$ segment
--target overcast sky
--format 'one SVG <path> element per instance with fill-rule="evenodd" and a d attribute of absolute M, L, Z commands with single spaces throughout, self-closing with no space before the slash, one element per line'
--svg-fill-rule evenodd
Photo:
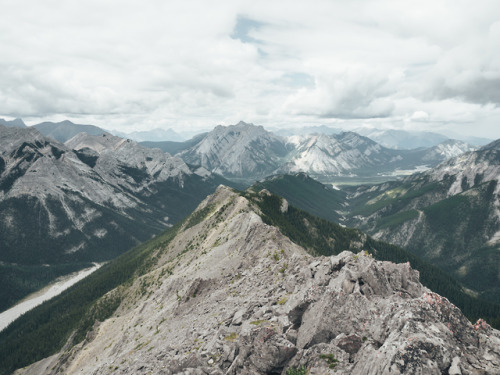
<path fill-rule="evenodd" d="M 308 0 L 292 1 L 120 0 L 0 0 L 0 118 L 22 117 L 29 124 L 67 119 L 80 123 L 127 131 L 152 129 L 158 127 L 180 130 L 210 129 L 217 124 L 233 124 L 241 120 L 270 127 L 288 127 L 323 124 L 347 129 L 365 126 L 457 132 L 500 139 L 500 0 L 403 1 L 399 0 Z"/>

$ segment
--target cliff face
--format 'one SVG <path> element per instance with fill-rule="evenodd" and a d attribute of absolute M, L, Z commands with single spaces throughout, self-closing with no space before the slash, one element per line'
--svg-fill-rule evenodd
<path fill-rule="evenodd" d="M 205 200 L 179 230 L 173 240 L 159 247 L 154 257 L 155 264 L 150 271 L 129 285 L 123 285 L 111 292 L 124 296 L 121 305 L 111 318 L 96 324 L 83 342 L 18 372 L 18 374 L 97 374 L 306 374 L 356 374 L 479 374 L 500 372 L 500 333 L 482 322 L 472 325 L 454 305 L 420 285 L 418 272 L 403 264 L 376 261 L 369 254 L 344 251 L 338 256 L 314 258 L 274 228 L 263 223 L 256 207 L 245 198 L 224 187 L 219 187 L 216 193 Z"/>

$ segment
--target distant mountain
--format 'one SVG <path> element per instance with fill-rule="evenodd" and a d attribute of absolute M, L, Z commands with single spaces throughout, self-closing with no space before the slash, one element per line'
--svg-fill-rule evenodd
<path fill-rule="evenodd" d="M 490 138 L 471 136 L 465 136 L 457 133 L 451 132 L 450 131 L 450 136 L 451 138 L 460 140 L 472 145 L 477 146 L 483 146 L 488 144 L 494 141 L 494 139 Z"/>
<path fill-rule="evenodd" d="M 266 191 L 238 192 L 220 185 L 185 221 L 109 263 L 62 295 L 23 316 L 0 334 L 0 375 L 9 374 L 18 368 L 17 375 L 71 374 L 282 374 L 447 374 L 500 373 L 500 332 L 481 319 L 473 325 L 457 306 L 461 306 L 471 320 L 480 315 L 495 324 L 500 313 L 500 306 L 469 297 L 452 278 L 400 248 L 374 240 L 357 230 L 345 228 L 305 213 Z"/>
<path fill-rule="evenodd" d="M 32 267 L 45 264 L 56 265 L 109 260 L 136 244 L 145 240 L 184 217 L 207 195 L 214 191 L 219 184 L 227 181 L 202 169 L 191 169 L 179 158 L 170 156 L 158 150 L 145 148 L 132 141 L 104 134 L 96 137 L 82 132 L 65 145 L 45 137 L 34 128 L 8 128 L 0 126 L 0 261 L 5 266 L 12 264 Z M 9 269 L 25 275 L 30 272 L 20 269 Z M 1 288 L 14 294 L 14 289 Z M 16 296 L 9 296 L 10 302 Z M 0 298 L 2 304 L 8 301 Z"/>
<path fill-rule="evenodd" d="M 208 133 L 203 133 L 196 136 L 189 140 L 181 142 L 171 141 L 157 141 L 139 142 L 142 146 L 150 148 L 158 148 L 165 152 L 170 153 L 168 154 L 174 155 L 190 148 L 194 146 L 200 142 Z"/>
<path fill-rule="evenodd" d="M 305 172 L 320 180 L 330 180 L 336 176 L 373 176 L 385 174 L 397 174 L 404 170 L 412 170 L 424 166 L 428 167 L 436 165 L 452 156 L 458 155 L 474 148 L 460 141 L 448 140 L 441 144 L 428 149 L 424 148 L 412 150 L 395 150 L 384 147 L 370 139 L 353 132 L 347 132 L 336 135 L 317 135 L 288 137 L 288 141 L 294 145 L 294 149 L 288 158 L 288 162 L 279 168 L 279 172 L 284 173 Z"/>
<path fill-rule="evenodd" d="M 470 136 L 459 136 L 454 138 L 459 139 L 472 145 L 481 146 L 483 146 L 492 142 L 494 140 L 491 138 L 478 137 Z"/>
<path fill-rule="evenodd" d="M 101 134 L 112 135 L 104 130 L 96 126 L 92 125 L 83 125 L 75 124 L 68 120 L 56 123 L 52 122 L 45 122 L 37 124 L 33 126 L 45 136 L 56 140 L 63 143 L 80 133 L 84 132 L 91 135 L 103 135 Z"/>
<path fill-rule="evenodd" d="M 465 153 L 442 163 L 426 172 L 408 177 L 402 180 L 379 185 L 351 188 L 348 195 L 351 208 L 347 225 L 357 226 L 380 239 L 403 246 L 418 255 L 433 262 L 453 274 L 471 289 L 489 298 L 500 301 L 500 277 L 498 273 L 500 266 L 500 141 L 496 141 L 478 150 Z"/>
<path fill-rule="evenodd" d="M 290 161 L 279 169 L 280 172 L 303 172 L 317 176 L 327 176 L 361 174 L 371 172 L 374 166 L 385 168 L 389 170 L 395 169 L 388 164 L 398 161 L 398 154 L 389 149 L 385 149 L 375 142 L 367 138 L 352 132 L 329 136 L 321 134 L 319 135 L 299 136 L 289 137 L 287 141 L 294 146 L 293 156 L 289 158 Z"/>
<path fill-rule="evenodd" d="M 195 165 L 200 165 L 214 173 L 230 178 L 254 179 L 264 177 L 272 173 L 281 165 L 283 159 L 289 151 L 284 140 L 267 131 L 261 126 L 241 122 L 236 125 L 228 126 L 218 126 L 212 131 L 208 133 L 195 145 L 176 154 L 187 163 Z"/>
<path fill-rule="evenodd" d="M 449 137 L 438 133 L 418 131 L 410 131 L 391 129 L 382 130 L 378 129 L 362 128 L 354 130 L 358 133 L 371 139 L 385 147 L 396 149 L 412 149 L 424 147 L 427 148 L 437 145 L 449 139 Z"/>
<path fill-rule="evenodd" d="M 375 141 L 385 147 L 396 149 L 406 149 L 427 148 L 435 146 L 451 139 L 455 139 L 477 147 L 489 143 L 493 140 L 479 137 L 465 136 L 452 132 L 448 135 L 444 135 L 439 133 L 422 131 L 409 131 L 394 129 L 383 129 L 359 128 L 354 130 L 354 131 Z"/>
<path fill-rule="evenodd" d="M 431 147 L 427 149 L 422 157 L 422 162 L 428 162 L 432 165 L 436 165 L 436 164 L 441 162 L 463 154 L 470 151 L 474 151 L 478 149 L 478 147 L 469 144 L 462 141 L 449 139 L 435 146 Z"/>
<path fill-rule="evenodd" d="M 111 131 L 114 135 L 119 136 L 123 138 L 128 138 L 138 142 L 159 142 L 168 141 L 181 142 L 185 140 L 183 136 L 176 132 L 171 128 L 167 129 L 156 128 L 151 130 L 145 131 L 136 131 L 128 133 L 117 131 Z"/>
<path fill-rule="evenodd" d="M 14 127 L 25 128 L 26 126 L 26 125 L 22 119 L 18 118 L 9 121 L 0 118 L 0 125 L 2 125 L 8 127 Z"/>

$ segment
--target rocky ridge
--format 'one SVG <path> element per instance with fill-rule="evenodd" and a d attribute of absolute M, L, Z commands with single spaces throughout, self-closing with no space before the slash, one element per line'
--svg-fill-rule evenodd
<path fill-rule="evenodd" d="M 359 248 L 357 255 L 347 250 L 336 256 L 314 258 L 275 228 L 262 222 L 257 208 L 245 198 L 225 187 L 219 187 L 214 195 L 206 199 L 183 225 L 172 240 L 157 249 L 155 266 L 131 285 L 118 288 L 108 294 L 121 293 L 124 299 L 112 318 L 96 324 L 85 340 L 76 346 L 21 370 L 17 374 L 53 374 L 57 373 L 120 374 L 287 374 L 293 370 L 311 374 L 471 374 L 498 373 L 500 369 L 500 333 L 482 322 L 472 325 L 453 304 L 422 286 L 415 271 L 409 265 L 377 261 Z"/>

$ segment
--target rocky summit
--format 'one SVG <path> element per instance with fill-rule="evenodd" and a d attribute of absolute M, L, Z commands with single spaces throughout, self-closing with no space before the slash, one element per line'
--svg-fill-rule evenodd
<path fill-rule="evenodd" d="M 256 206 L 244 197 L 221 185 L 184 223 L 170 241 L 160 242 L 154 254 L 150 270 L 130 283 L 109 292 L 104 298 L 122 297 L 121 304 L 110 318 L 96 323 L 83 341 L 72 347 L 68 345 L 61 352 L 21 370 L 17 374 L 275 374 L 500 374 L 500 333 L 481 321 L 472 325 L 452 303 L 421 285 L 418 272 L 406 264 L 377 261 L 362 250 L 356 254 L 347 250 L 333 257 L 313 257 L 274 227 L 264 223 Z M 284 200 L 282 210 L 289 209 Z"/>

